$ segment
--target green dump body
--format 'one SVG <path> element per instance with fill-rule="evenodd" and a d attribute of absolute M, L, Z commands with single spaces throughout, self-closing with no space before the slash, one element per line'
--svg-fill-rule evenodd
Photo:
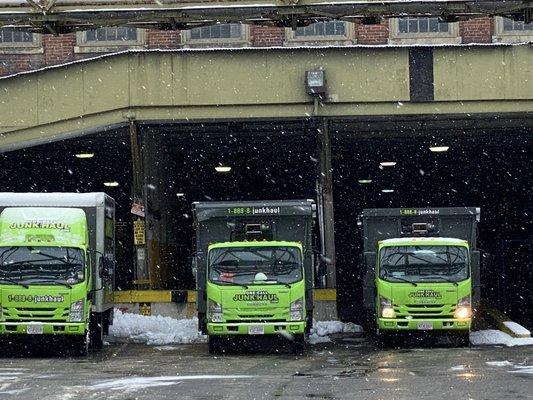
<path fill-rule="evenodd" d="M 378 209 L 363 210 L 362 218 L 364 245 L 363 265 L 365 269 L 364 288 L 364 305 L 367 317 L 367 328 L 380 333 L 400 333 L 404 331 L 430 331 L 467 333 L 471 327 L 472 315 L 479 304 L 480 290 L 480 256 L 476 246 L 476 234 L 480 211 L 473 207 L 452 208 Z"/>

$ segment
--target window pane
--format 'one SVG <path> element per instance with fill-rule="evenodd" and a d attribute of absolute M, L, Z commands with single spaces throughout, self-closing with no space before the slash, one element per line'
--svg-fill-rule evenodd
<path fill-rule="evenodd" d="M 33 34 L 26 32 L 9 30 L 0 30 L 0 43 L 33 43 Z"/>
<path fill-rule="evenodd" d="M 194 28 L 190 30 L 190 39 L 221 39 L 240 38 L 242 35 L 242 24 L 217 24 L 211 26 L 199 28 Z"/>
<path fill-rule="evenodd" d="M 103 28 L 99 28 L 92 30 L 86 31 L 86 42 L 96 42 L 98 41 L 103 42 L 135 42 L 137 39 L 137 29 L 130 27 L 105 27 Z"/>
<path fill-rule="evenodd" d="M 439 23 L 439 32 L 444 33 L 450 32 L 449 31 L 449 24 L 447 23 Z"/>
<path fill-rule="evenodd" d="M 411 19 L 411 17 L 408 21 L 408 32 L 411 33 L 417 33 L 418 31 L 418 23 L 417 19 Z"/>
<path fill-rule="evenodd" d="M 400 18 L 399 21 L 399 33 L 408 33 L 408 24 L 407 19 L 403 18 Z"/>
<path fill-rule="evenodd" d="M 322 21 L 310 25 L 306 27 L 302 27 L 298 28 L 294 33 L 294 37 L 311 36 L 344 36 L 346 31 L 346 24 L 342 21 Z"/>
<path fill-rule="evenodd" d="M 419 31 L 422 32 L 429 32 L 429 19 L 426 19 L 424 18 L 419 20 Z"/>
<path fill-rule="evenodd" d="M 429 21 L 429 32 L 439 32 L 439 24 L 437 18 L 430 18 Z"/>
<path fill-rule="evenodd" d="M 503 22 L 503 30 L 506 31 L 526 31 L 533 30 L 533 23 L 525 24 L 524 22 L 520 21 L 514 21 L 510 19 L 504 17 Z"/>

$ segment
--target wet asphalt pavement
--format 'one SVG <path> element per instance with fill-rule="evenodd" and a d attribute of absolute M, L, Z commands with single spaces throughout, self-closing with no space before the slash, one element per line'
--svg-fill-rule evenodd
<path fill-rule="evenodd" d="M 206 344 L 159 346 L 150 346 L 135 344 L 114 344 L 86 358 L 71 358 L 58 354 L 22 355 L 3 355 L 0 370 L 0 399 L 197 399 L 448 399 L 533 399 L 533 347 L 480 347 L 462 348 L 409 345 L 401 349 L 377 349 L 361 337 L 337 337 L 334 343 L 319 344 L 307 347 L 306 355 L 302 356 L 264 351 L 255 351 L 216 356 L 209 356 Z"/>

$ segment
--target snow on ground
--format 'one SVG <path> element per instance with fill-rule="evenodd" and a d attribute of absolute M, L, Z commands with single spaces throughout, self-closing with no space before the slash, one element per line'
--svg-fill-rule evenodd
<path fill-rule="evenodd" d="M 156 316 L 145 316 L 129 313 L 124 313 L 116 308 L 113 324 L 110 328 L 110 332 L 109 341 L 116 342 L 130 342 L 161 346 L 173 344 L 184 344 L 204 342 L 208 339 L 199 332 L 197 327 L 198 322 L 196 317 L 189 319 L 175 319 L 170 317 Z M 331 341 L 329 335 L 339 333 L 355 333 L 362 332 L 362 328 L 358 325 L 351 323 L 343 323 L 339 321 L 315 321 L 308 341 L 312 344 L 322 343 Z M 167 350 L 172 349 L 171 345 L 166 347 L 159 347 L 160 350 Z"/>
<path fill-rule="evenodd" d="M 492 361 L 486 362 L 487 365 L 492 366 L 500 367 L 507 366 L 513 366 L 513 363 L 510 362 L 506 360 L 504 361 Z"/>
<path fill-rule="evenodd" d="M 198 322 L 196 317 L 189 319 L 175 319 L 170 317 L 156 316 L 145 316 L 129 313 L 124 313 L 119 310 L 115 310 L 115 314 L 113 324 L 110 328 L 110 341 L 128 341 L 138 343 L 145 343 L 151 345 L 184 344 L 202 342 L 206 342 L 206 337 L 201 334 L 198 330 Z"/>
<path fill-rule="evenodd" d="M 524 336 L 528 336 L 532 333 L 530 331 L 521 325 L 515 322 L 511 321 L 504 321 L 503 324 L 509 329 L 517 335 Z"/>
<path fill-rule="evenodd" d="M 519 374 L 533 374 L 533 365 L 524 365 L 520 364 L 516 365 L 506 360 L 504 361 L 490 361 L 485 363 L 490 366 L 503 367 L 512 367 L 515 369 L 511 370 L 507 370 L 508 373 Z"/>
<path fill-rule="evenodd" d="M 474 345 L 504 345 L 509 347 L 518 346 L 529 345 L 533 345 L 533 338 L 514 338 L 506 333 L 498 330 L 483 330 L 481 331 L 471 332 L 470 337 L 470 342 Z"/>
<path fill-rule="evenodd" d="M 310 336 L 309 337 L 309 343 L 313 344 L 329 342 L 331 341 L 329 335 L 337 333 L 358 333 L 363 331 L 361 326 L 351 323 L 343 323 L 339 321 L 314 321 Z"/>

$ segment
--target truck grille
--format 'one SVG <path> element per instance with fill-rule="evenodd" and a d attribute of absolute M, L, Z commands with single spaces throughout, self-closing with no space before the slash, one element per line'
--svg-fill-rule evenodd
<path fill-rule="evenodd" d="M 39 308 L 7 307 L 3 309 L 4 318 L 6 322 L 19 322 L 28 321 L 51 322 L 66 322 L 68 318 L 69 312 L 69 308 Z"/>
<path fill-rule="evenodd" d="M 414 304 L 400 305 L 394 304 L 393 306 L 397 319 L 429 319 L 433 318 L 446 319 L 453 319 L 456 305 L 434 304 Z"/>

